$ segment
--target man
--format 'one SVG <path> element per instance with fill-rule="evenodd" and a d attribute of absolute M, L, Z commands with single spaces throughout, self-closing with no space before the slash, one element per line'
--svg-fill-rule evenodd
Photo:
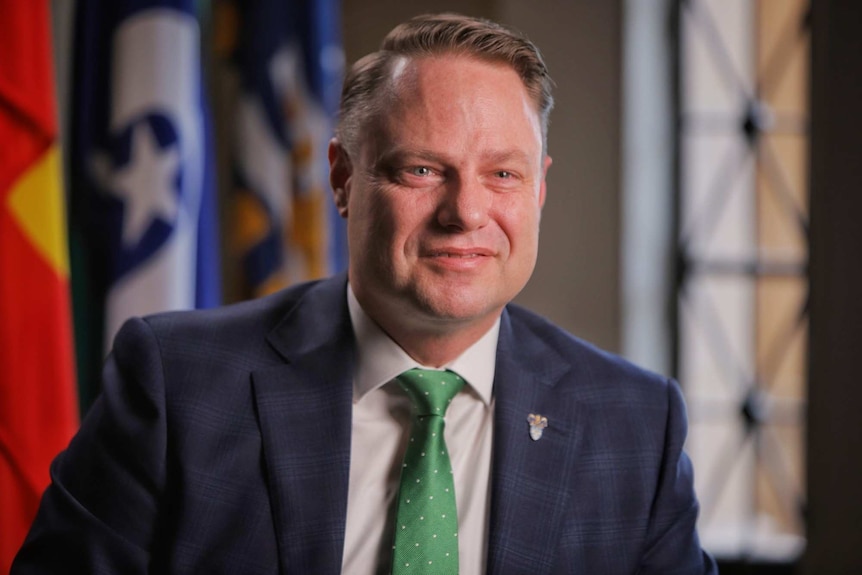
<path fill-rule="evenodd" d="M 433 441 L 411 406 L 419 392 L 403 383 L 401 374 L 419 366 L 432 378 L 452 371 L 467 381 L 436 421 L 445 420 L 443 476 L 457 513 L 456 533 L 443 533 L 462 573 L 695 574 L 716 572 L 712 560 L 701 551 L 694 526 L 697 513 L 690 463 L 682 451 L 687 423 L 677 385 L 595 349 L 509 302 L 529 280 L 536 259 L 540 213 L 545 197 L 547 118 L 551 108 L 550 79 L 536 48 L 518 34 L 486 21 L 443 14 L 417 18 L 394 29 L 380 50 L 355 64 L 345 82 L 339 128 L 330 148 L 331 180 L 337 206 L 348 225 L 350 263 L 348 275 L 300 286 L 258 301 L 212 311 L 167 314 L 128 322 L 117 338 L 104 372 L 103 394 L 72 443 L 53 465 L 53 481 L 12 573 L 58 572 L 103 573 L 455 573 L 427 555 L 412 560 L 401 532 L 414 533 L 426 512 L 405 520 L 402 510 L 414 504 L 399 481 L 413 471 L 411 440 Z M 435 546 L 435 532 L 406 543 L 423 550 Z"/>

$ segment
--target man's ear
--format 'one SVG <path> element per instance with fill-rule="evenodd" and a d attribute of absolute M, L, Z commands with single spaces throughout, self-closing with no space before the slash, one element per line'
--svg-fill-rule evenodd
<path fill-rule="evenodd" d="M 552 163 L 551 157 L 546 155 L 543 159 L 542 173 L 541 178 L 541 182 L 539 192 L 539 207 L 542 208 L 545 202 L 546 196 L 546 178 L 547 172 L 550 167 Z"/>
<path fill-rule="evenodd" d="M 335 204 L 341 217 L 346 218 L 348 214 L 348 202 L 350 181 L 352 174 L 352 164 L 349 156 L 343 145 L 339 142 L 337 138 L 332 138 L 329 144 L 328 153 L 328 157 L 330 165 L 330 183 L 333 191 Z"/>

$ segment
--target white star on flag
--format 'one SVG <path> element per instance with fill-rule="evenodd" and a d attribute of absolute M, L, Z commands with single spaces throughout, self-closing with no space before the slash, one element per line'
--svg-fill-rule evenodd
<path fill-rule="evenodd" d="M 125 200 L 122 237 L 123 245 L 130 247 L 137 245 L 150 226 L 153 219 L 159 218 L 170 224 L 175 221 L 178 209 L 178 203 L 175 180 L 179 162 L 179 154 L 175 144 L 166 149 L 161 149 L 147 122 L 140 122 L 133 128 L 131 156 L 128 165 L 114 173 L 112 191 L 116 195 Z"/>

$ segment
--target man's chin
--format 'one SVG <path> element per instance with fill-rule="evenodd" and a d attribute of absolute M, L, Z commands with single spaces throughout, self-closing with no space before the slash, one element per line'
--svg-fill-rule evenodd
<path fill-rule="evenodd" d="M 504 304 L 493 305 L 491 295 L 469 295 L 454 288 L 443 297 L 420 297 L 416 302 L 416 309 L 430 322 L 441 325 L 449 325 L 453 327 L 465 326 L 495 319 L 499 314 Z"/>

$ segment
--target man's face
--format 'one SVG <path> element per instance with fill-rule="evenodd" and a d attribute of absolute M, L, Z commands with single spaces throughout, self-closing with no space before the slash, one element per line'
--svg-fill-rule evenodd
<path fill-rule="evenodd" d="M 551 159 L 543 156 L 540 121 L 534 105 L 517 74 L 508 67 L 463 56 L 448 55 L 400 61 L 393 71 L 390 97 L 379 118 L 369 120 L 357 153 L 347 161 L 337 144 L 331 151 L 336 202 L 347 219 L 350 257 L 349 276 L 353 290 L 366 312 L 385 328 L 393 320 L 407 327 L 444 331 L 466 325 L 487 330 L 505 305 L 523 288 L 532 273 L 537 255 L 540 212 L 545 196 L 545 174 Z"/>

